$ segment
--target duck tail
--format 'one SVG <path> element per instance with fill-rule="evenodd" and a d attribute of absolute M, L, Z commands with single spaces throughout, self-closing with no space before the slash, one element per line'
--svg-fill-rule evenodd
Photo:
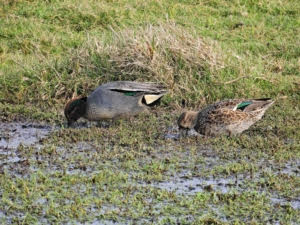
<path fill-rule="evenodd" d="M 152 106 L 157 105 L 160 101 L 160 100 L 165 94 L 166 93 L 162 93 L 160 94 L 146 94 L 143 96 L 142 103 L 148 106 Z"/>
<path fill-rule="evenodd" d="M 250 105 L 245 107 L 243 111 L 247 112 L 256 111 L 266 111 L 275 101 L 270 98 L 262 98 L 260 99 L 254 99 L 252 100 Z"/>

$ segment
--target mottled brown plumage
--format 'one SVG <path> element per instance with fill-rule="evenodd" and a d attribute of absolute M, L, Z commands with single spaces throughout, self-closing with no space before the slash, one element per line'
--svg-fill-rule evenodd
<path fill-rule="evenodd" d="M 263 99 L 240 99 L 226 100 L 218 102 L 208 106 L 202 110 L 198 112 L 189 111 L 184 113 L 179 117 L 178 121 L 178 125 L 180 129 L 190 129 L 194 128 L 197 132 L 203 135 L 212 136 L 221 135 L 219 134 L 235 135 L 241 133 L 246 130 L 252 125 L 256 122 L 261 119 L 265 112 L 265 111 L 275 102 L 268 98 Z"/>

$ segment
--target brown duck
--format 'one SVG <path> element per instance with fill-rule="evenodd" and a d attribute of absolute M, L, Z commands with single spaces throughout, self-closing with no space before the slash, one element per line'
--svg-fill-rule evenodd
<path fill-rule="evenodd" d="M 238 99 L 226 100 L 215 103 L 208 106 L 199 112 L 191 111 L 184 112 L 178 119 L 178 126 L 181 131 L 186 131 L 193 128 L 199 133 L 203 135 L 210 136 L 215 136 L 223 134 L 230 135 L 235 135 L 241 133 L 246 130 L 252 125 L 256 122 L 261 119 L 265 112 L 274 102 L 271 98 L 264 98 L 262 99 Z"/>

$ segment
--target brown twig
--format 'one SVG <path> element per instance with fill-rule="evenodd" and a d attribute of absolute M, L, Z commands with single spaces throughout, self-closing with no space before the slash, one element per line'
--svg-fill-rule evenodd
<path fill-rule="evenodd" d="M 256 77 L 253 79 L 259 79 L 267 81 L 271 83 L 274 83 L 279 80 L 276 79 L 275 80 L 273 79 L 268 79 L 264 77 Z"/>
<path fill-rule="evenodd" d="M 239 77 L 233 80 L 229 81 L 228 81 L 224 83 L 225 85 L 233 83 L 245 78 L 249 78 L 251 76 L 241 76 L 243 77 Z"/>
<path fill-rule="evenodd" d="M 246 76 L 242 76 L 232 80 L 222 83 L 217 82 L 216 84 L 220 85 L 224 85 L 231 84 L 238 81 L 242 79 L 249 78 L 252 76 L 246 75 L 248 76 L 244 75 Z M 264 80 L 269 82 L 274 83 L 274 80 L 268 79 L 264 77 L 255 77 L 252 79 L 259 79 Z"/>
<path fill-rule="evenodd" d="M 225 82 L 224 83 L 216 82 L 217 85 L 225 85 L 233 83 L 245 78 L 249 78 L 251 76 L 243 76 L 236 78 L 236 79 Z"/>

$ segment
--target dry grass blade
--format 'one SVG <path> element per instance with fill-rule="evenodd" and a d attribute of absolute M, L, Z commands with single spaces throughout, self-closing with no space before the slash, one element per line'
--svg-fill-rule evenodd
<path fill-rule="evenodd" d="M 157 26 L 148 26 L 139 30 L 124 30 L 118 31 L 112 30 L 112 40 L 108 43 L 102 40 L 96 39 L 89 43 L 88 49 L 93 49 L 93 53 L 102 58 L 108 58 L 108 65 L 101 68 L 101 72 L 107 74 L 115 74 L 122 78 L 125 77 L 134 80 L 164 82 L 171 90 L 171 94 L 175 93 L 181 96 L 184 91 L 192 92 L 194 88 L 183 89 L 180 87 L 187 87 L 186 83 L 196 84 L 199 77 L 201 77 L 204 71 L 214 75 L 214 71 L 224 67 L 223 58 L 220 49 L 215 42 L 204 39 L 200 37 L 193 31 L 188 32 L 180 26 L 172 23 L 168 23 Z"/>

